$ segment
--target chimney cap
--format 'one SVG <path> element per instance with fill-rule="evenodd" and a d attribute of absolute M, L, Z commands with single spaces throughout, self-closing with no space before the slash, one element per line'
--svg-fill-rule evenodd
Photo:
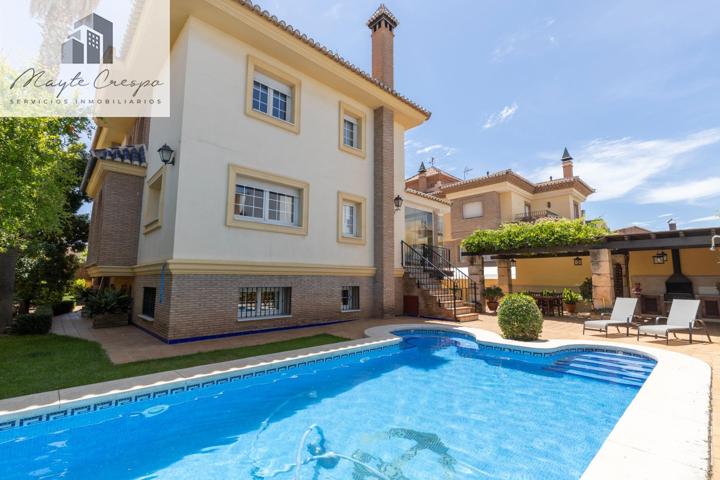
<path fill-rule="evenodd" d="M 418 173 L 424 173 L 426 172 L 426 168 L 424 164 L 425 163 L 421 161 L 420 167 L 419 168 Z"/>
<path fill-rule="evenodd" d="M 367 27 L 371 28 L 382 19 L 386 19 L 393 29 L 399 25 L 399 21 L 385 5 L 383 2 L 371 16 L 367 23 Z"/>
<path fill-rule="evenodd" d="M 569 153 L 566 147 L 565 146 L 564 151 L 561 160 L 562 161 L 564 162 L 573 160 L 573 158 Z"/>

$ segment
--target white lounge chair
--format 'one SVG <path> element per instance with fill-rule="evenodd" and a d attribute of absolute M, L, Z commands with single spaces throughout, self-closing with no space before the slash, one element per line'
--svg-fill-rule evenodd
<path fill-rule="evenodd" d="M 634 314 L 637 302 L 637 298 L 626 298 L 620 297 L 616 299 L 611 314 L 602 313 L 600 320 L 591 320 L 584 322 L 583 329 L 583 334 L 585 334 L 585 330 L 591 330 L 604 331 L 607 338 L 609 326 L 615 326 L 620 333 L 620 326 L 626 326 L 626 336 L 629 336 L 629 330 Z M 609 315 L 607 320 L 602 318 Z"/>
<path fill-rule="evenodd" d="M 680 332 L 687 331 L 689 335 L 689 342 L 692 343 L 692 331 L 696 328 L 694 324 L 699 323 L 704 329 L 709 342 L 712 343 L 706 324 L 701 319 L 695 319 L 700 305 L 700 300 L 693 300 L 675 299 L 672 303 L 668 317 L 657 317 L 654 325 L 643 325 L 638 327 L 638 334 L 637 339 L 639 340 L 641 334 L 648 335 L 661 336 L 666 338 L 666 344 L 669 344 L 669 334 L 672 333 L 677 338 L 676 332 Z M 666 320 L 666 324 L 658 324 L 661 319 Z"/>

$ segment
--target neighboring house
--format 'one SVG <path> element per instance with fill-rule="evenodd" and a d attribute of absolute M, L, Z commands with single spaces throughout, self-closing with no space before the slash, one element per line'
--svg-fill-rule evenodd
<path fill-rule="evenodd" d="M 430 113 L 393 90 L 393 44 L 397 19 L 382 5 L 367 22 L 372 32 L 372 75 L 367 74 L 273 16 L 244 1 L 177 0 L 171 3 L 171 118 L 100 118 L 83 186 L 93 201 L 87 270 L 96 285 L 128 289 L 134 297 L 132 322 L 164 340 L 172 342 L 402 313 L 402 275 L 400 245 L 405 231 L 403 210 L 415 206 L 433 209 L 443 215 L 451 209 L 446 201 L 404 188 L 404 133 L 428 120 Z M 158 151 L 165 144 L 174 150 L 174 162 L 162 163 Z M 398 212 L 393 202 L 397 195 L 406 200 Z"/>
<path fill-rule="evenodd" d="M 504 223 L 523 221 L 534 221 L 545 218 L 579 218 L 584 215 L 583 202 L 595 191 L 580 178 L 574 175 L 572 158 L 566 148 L 561 159 L 562 177 L 536 183 L 528 180 L 511 170 L 505 170 L 466 180 L 461 180 L 436 167 L 426 168 L 422 163 L 417 174 L 406 180 L 406 187 L 411 187 L 451 202 L 451 212 L 443 218 L 435 218 L 434 223 L 435 237 L 413 238 L 414 243 L 431 243 L 446 249 L 452 262 L 460 266 L 467 266 L 469 261 L 461 256 L 460 242 L 477 229 L 495 229 Z M 512 275 L 515 290 L 557 289 L 565 287 L 577 287 L 590 273 L 589 261 L 577 266 L 572 258 L 549 258 L 531 261 L 518 259 Z M 486 258 L 485 279 L 487 284 L 494 284 L 498 276 L 496 262 Z M 406 224 L 411 220 L 406 208 Z"/>

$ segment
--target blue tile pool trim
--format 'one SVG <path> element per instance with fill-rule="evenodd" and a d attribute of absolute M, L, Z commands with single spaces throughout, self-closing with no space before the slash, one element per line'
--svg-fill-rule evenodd
<path fill-rule="evenodd" d="M 317 358 L 312 357 L 300 359 L 293 363 L 288 363 L 269 365 L 264 369 L 230 372 L 225 375 L 221 374 L 215 378 L 205 380 L 199 379 L 195 382 L 191 380 L 181 380 L 185 385 L 166 385 L 152 391 L 145 390 L 139 393 L 128 392 L 127 396 L 111 399 L 97 399 L 94 403 L 86 404 L 70 404 L 66 407 L 61 409 L 39 414 L 29 414 L 5 421 L 0 417 L 0 431 L 27 426 L 41 422 L 45 422 L 128 404 L 189 391 L 197 390 L 227 383 L 241 381 L 270 374 L 286 372 L 295 368 L 310 366 L 367 354 L 380 351 L 400 348 L 399 342 L 376 346 L 369 346 L 360 350 L 335 354 Z"/>

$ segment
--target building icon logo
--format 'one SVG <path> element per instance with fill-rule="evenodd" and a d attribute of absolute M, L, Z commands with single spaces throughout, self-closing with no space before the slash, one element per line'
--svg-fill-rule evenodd
<path fill-rule="evenodd" d="M 74 23 L 74 30 L 63 43 L 61 49 L 61 63 L 66 64 L 113 64 L 113 23 L 97 14 L 93 13 Z"/>

